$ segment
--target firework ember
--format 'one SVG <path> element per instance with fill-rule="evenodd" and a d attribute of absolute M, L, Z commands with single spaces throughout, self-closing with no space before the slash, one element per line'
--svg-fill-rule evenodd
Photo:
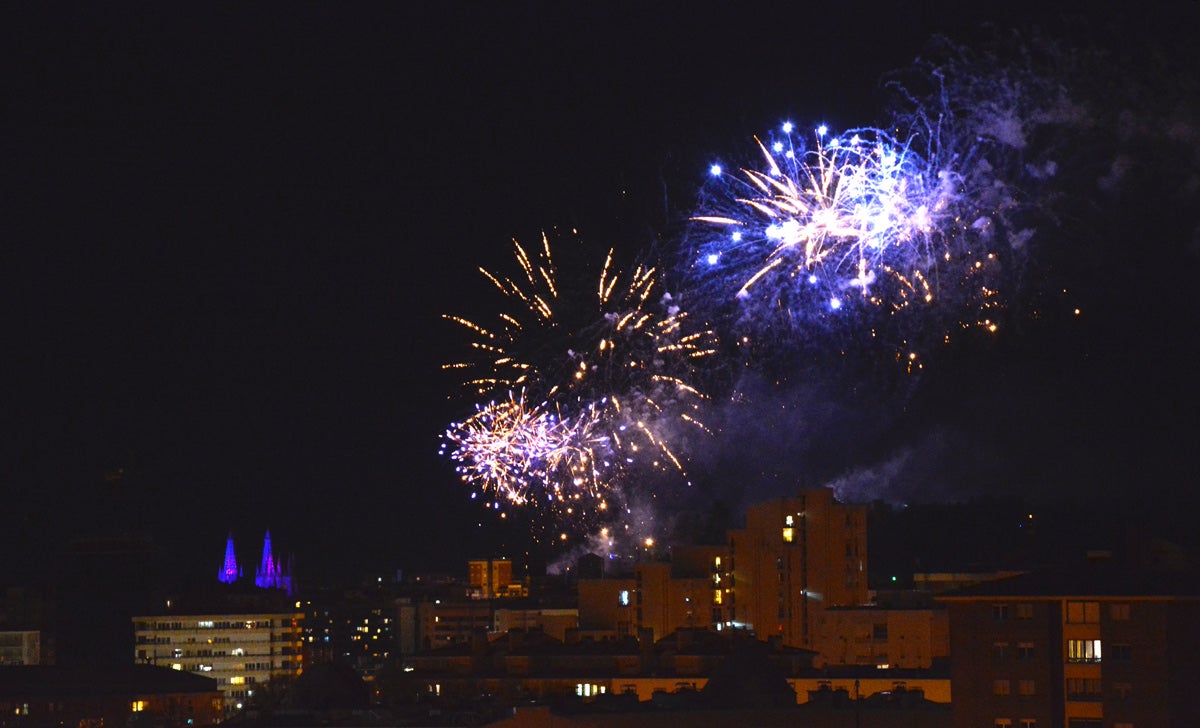
<path fill-rule="evenodd" d="M 924 317 L 952 316 L 958 325 L 996 329 L 987 312 L 1000 304 L 993 279 L 999 258 L 989 247 L 989 217 L 971 212 L 973 202 L 964 195 L 969 180 L 949 165 L 938 165 L 936 145 L 926 134 L 925 154 L 917 152 L 912 141 L 901 141 L 878 129 L 857 129 L 833 137 L 823 125 L 815 130 L 815 142 L 810 148 L 793 134 L 792 124 L 784 124 L 780 134 L 766 142 L 756 139 L 761 166 L 729 173 L 718 164 L 709 169 L 717 188 L 692 220 L 705 226 L 697 244 L 688 247 L 688 270 L 700 288 L 718 300 L 736 299 L 740 333 L 758 334 L 781 325 L 809 336 L 849 320 L 866 319 L 866 329 L 877 335 L 884 319 L 920 308 Z M 911 346 L 897 346 L 897 358 L 916 359 Z M 902 331 L 900 345 L 912 338 Z"/>
<path fill-rule="evenodd" d="M 629 484 L 636 473 L 639 482 L 650 483 L 654 473 L 673 473 L 686 480 L 685 464 L 678 444 L 705 430 L 699 414 L 704 397 L 690 382 L 698 360 L 714 353 L 712 333 L 690 328 L 687 314 L 661 289 L 656 268 L 638 264 L 627 276 L 617 269 L 611 249 L 598 265 L 583 261 L 578 271 L 556 259 L 548 236 L 543 236 L 540 247 L 531 251 L 514 241 L 518 275 L 511 276 L 480 270 L 507 305 L 494 322 L 483 324 L 461 316 L 445 317 L 470 333 L 470 356 L 444 367 L 461 371 L 472 396 L 487 398 L 469 419 L 451 425 L 443 437 L 443 452 L 456 462 L 462 480 L 490 498 L 495 508 L 527 504 L 557 515 L 554 525 L 584 525 L 630 500 Z M 575 240 L 566 260 L 577 262 L 579 241 Z"/>

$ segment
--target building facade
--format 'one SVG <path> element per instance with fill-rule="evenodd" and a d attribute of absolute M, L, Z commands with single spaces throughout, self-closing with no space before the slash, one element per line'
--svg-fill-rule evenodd
<path fill-rule="evenodd" d="M 0 666 L 37 665 L 42 664 L 41 645 L 42 640 L 40 631 L 0 631 Z"/>
<path fill-rule="evenodd" d="M 109 726 L 151 725 L 163 728 L 190 728 L 218 724 L 223 716 L 221 696 L 213 679 L 145 665 L 112 666 L 99 670 L 89 666 L 28 666 L 0 668 L 0 726 L 73 726 L 79 728 L 102 728 Z"/>
<path fill-rule="evenodd" d="M 747 509 L 746 528 L 730 532 L 729 553 L 723 564 L 714 564 L 715 587 L 724 585 L 719 596 L 723 623 L 751 628 L 763 639 L 779 637 L 784 645 L 814 650 L 818 618 L 827 607 L 864 605 L 869 601 L 867 574 L 866 508 L 837 502 L 830 488 L 802 490 L 797 496 L 754 505 Z"/>
<path fill-rule="evenodd" d="M 1194 697 L 1200 670 L 1193 651 L 1200 642 L 1200 600 L 1195 583 L 1169 584 L 1153 574 L 1126 572 L 1107 565 L 1089 564 L 1072 571 L 1031 573 L 941 596 L 949 608 L 954 725 L 1026 728 L 1164 728 L 1200 725 L 1200 703 Z"/>
<path fill-rule="evenodd" d="M 667 563 L 636 564 L 632 577 L 578 580 L 581 630 L 608 630 L 617 635 L 638 635 L 642 629 L 651 629 L 656 639 L 680 629 L 704 627 L 753 631 L 763 640 L 777 639 L 785 646 L 816 650 L 818 623 L 826 608 L 859 606 L 868 603 L 866 521 L 866 507 L 839 503 L 828 488 L 802 490 L 796 497 L 770 501 L 747 508 L 746 528 L 729 531 L 727 546 L 685 547 Z"/>
<path fill-rule="evenodd" d="M 833 607 L 824 610 L 818 622 L 814 647 L 825 664 L 871 666 L 880 668 L 925 669 L 932 667 L 936 660 L 949 658 L 949 624 L 947 611 L 943 608 L 885 608 L 871 606 L 867 607 Z"/>
<path fill-rule="evenodd" d="M 279 613 L 213 614 L 138 616 L 133 618 L 136 663 L 166 667 L 213 678 L 222 694 L 226 716 L 236 712 L 253 696 L 255 691 L 273 680 L 291 680 L 303 670 L 303 612 Z"/>

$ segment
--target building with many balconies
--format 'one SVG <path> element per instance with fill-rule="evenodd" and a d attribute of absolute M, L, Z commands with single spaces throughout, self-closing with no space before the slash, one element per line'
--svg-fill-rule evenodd
<path fill-rule="evenodd" d="M 235 613 L 174 614 L 135 616 L 133 622 L 135 639 L 134 656 L 137 663 L 161 666 L 214 678 L 222 694 L 226 716 L 236 712 L 264 685 L 274 680 L 291 680 L 303 670 L 303 611 L 294 611 Z"/>

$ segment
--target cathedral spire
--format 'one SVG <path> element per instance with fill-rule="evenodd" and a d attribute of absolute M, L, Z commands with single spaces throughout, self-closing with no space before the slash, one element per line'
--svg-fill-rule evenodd
<path fill-rule="evenodd" d="M 290 568 L 286 573 L 281 564 L 276 561 L 272 548 L 270 534 L 268 530 L 265 536 L 260 566 L 256 574 L 255 585 L 261 588 L 268 588 L 281 589 L 291 593 Z"/>
<path fill-rule="evenodd" d="M 219 581 L 223 583 L 230 584 L 234 582 L 241 576 L 241 572 L 237 565 L 232 532 L 228 536 L 225 552 L 224 562 L 219 574 Z"/>

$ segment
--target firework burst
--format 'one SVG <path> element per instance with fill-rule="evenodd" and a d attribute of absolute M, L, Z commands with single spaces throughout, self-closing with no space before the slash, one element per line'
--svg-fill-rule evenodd
<path fill-rule="evenodd" d="M 858 319 L 875 336 L 895 337 L 895 355 L 911 364 L 917 360 L 911 327 L 895 324 L 918 308 L 923 319 L 951 312 L 957 326 L 980 326 L 994 332 L 996 325 L 990 312 L 1000 305 L 996 293 L 997 254 L 988 249 L 989 217 L 969 215 L 965 198 L 969 181 L 952 166 L 938 164 L 936 135 L 926 134 L 926 154 L 917 153 L 912 141 L 901 141 L 878 129 L 857 129 L 832 137 L 823 125 L 816 130 L 815 143 L 809 148 L 787 123 L 768 143 L 756 139 L 762 165 L 729 172 L 715 164 L 709 171 L 718 184 L 693 220 L 703 226 L 698 243 L 688 247 L 687 267 L 700 288 L 732 307 L 742 334 L 760 335 L 770 329 L 799 330 L 808 336 Z"/>
<path fill-rule="evenodd" d="M 649 483 L 656 473 L 673 473 L 686 481 L 686 467 L 678 446 L 694 433 L 706 431 L 699 414 L 705 396 L 690 383 L 698 361 L 714 352 L 711 332 L 691 329 L 687 314 L 662 290 L 657 268 L 638 264 L 627 275 L 618 270 L 611 249 L 598 266 L 580 258 L 578 239 L 561 262 L 544 234 L 539 247 L 531 250 L 514 240 L 516 276 L 480 270 L 506 305 L 503 312 L 486 325 L 461 316 L 445 316 L 470 334 L 469 356 L 444 368 L 460 371 L 472 397 L 486 399 L 469 419 L 450 425 L 443 438 L 443 453 L 456 462 L 461 479 L 490 500 L 493 508 L 528 504 L 554 515 L 553 526 L 589 527 L 596 517 L 628 510 L 632 478 Z"/>

